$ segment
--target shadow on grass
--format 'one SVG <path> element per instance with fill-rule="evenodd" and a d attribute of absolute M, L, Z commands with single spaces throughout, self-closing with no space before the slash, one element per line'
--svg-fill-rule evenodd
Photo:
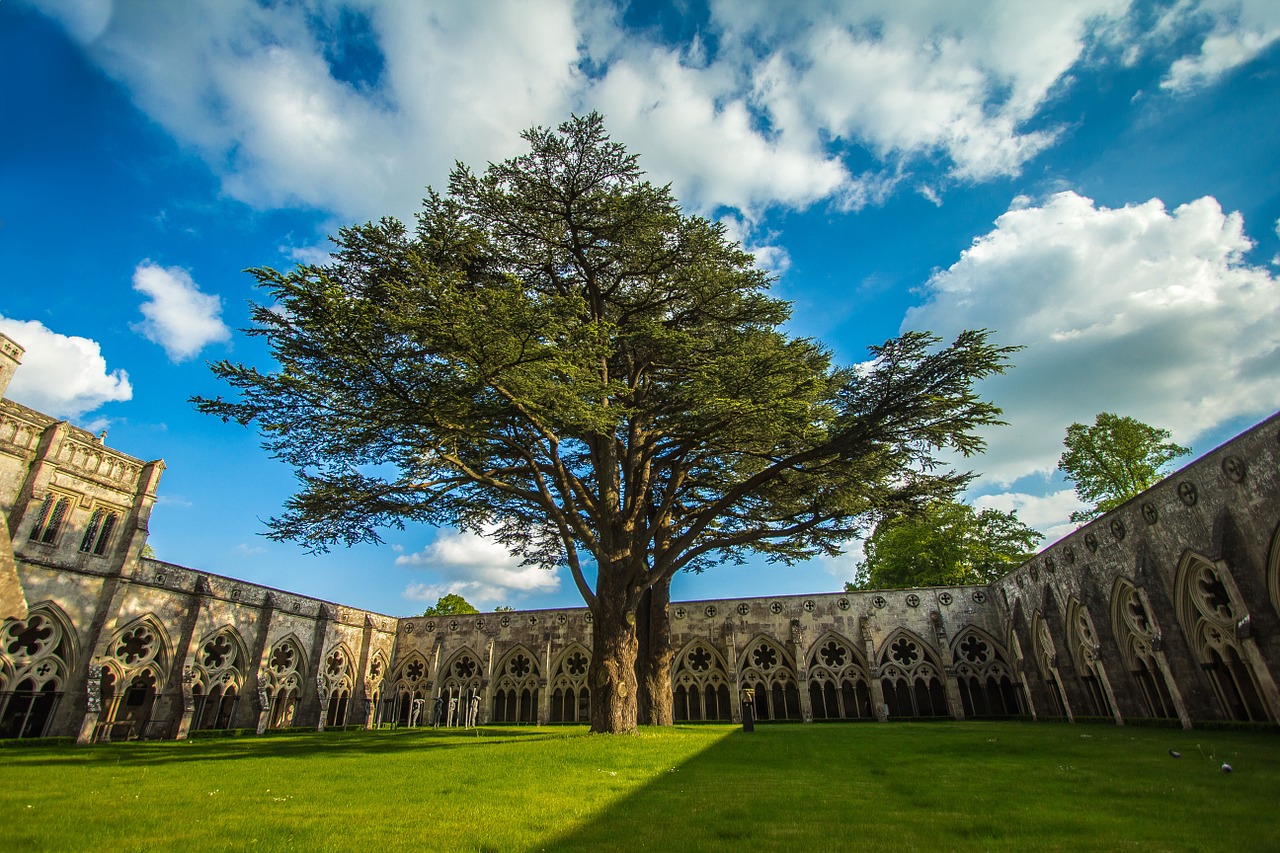
<path fill-rule="evenodd" d="M 850 849 L 1061 850 L 1163 849 L 1236 851 L 1274 849 L 1274 804 L 1280 793 L 1276 740 L 1266 736 L 1030 723 L 949 723 L 854 726 L 760 726 L 754 735 L 735 730 L 680 765 L 660 773 L 628 797 L 606 807 L 583 824 L 531 845 L 530 850 L 639 850 L 740 851 L 744 844 L 755 850 L 845 851 Z M 1246 773 L 1225 774 L 1218 766 L 1224 757 L 1250 763 Z M 1172 746 L 1187 758 L 1172 758 Z"/>
<path fill-rule="evenodd" d="M 416 728 L 387 731 L 307 732 L 171 741 L 101 743 L 88 746 L 34 747 L 8 755 L 24 765 L 37 767 L 82 766 L 98 763 L 125 766 L 149 766 L 167 763 L 219 762 L 328 755 L 375 756 L 422 750 L 434 751 L 476 748 L 510 743 L 555 740 L 581 735 L 585 726 L 559 728 L 505 727 L 485 727 L 469 730 Z"/>

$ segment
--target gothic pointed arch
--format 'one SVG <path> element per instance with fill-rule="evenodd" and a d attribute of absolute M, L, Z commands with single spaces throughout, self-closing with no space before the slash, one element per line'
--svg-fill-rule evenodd
<path fill-rule="evenodd" d="M 46 734 L 61 701 L 78 657 L 75 633 L 70 620 L 58 605 L 50 600 L 29 608 L 25 619 L 6 619 L 0 626 L 0 738 L 40 737 Z"/>
<path fill-rule="evenodd" d="M 702 639 L 696 639 L 685 644 L 672 659 L 673 717 L 675 721 L 732 720 L 732 697 L 730 691 L 729 670 L 724 657 L 712 643 Z"/>
<path fill-rule="evenodd" d="M 921 637 L 906 628 L 900 627 L 890 633 L 880 647 L 877 659 L 882 690 L 890 719 L 908 717 L 934 717 L 949 716 L 949 710 L 942 681 L 943 668 L 934 651 Z"/>
<path fill-rule="evenodd" d="M 304 686 L 307 682 L 306 658 L 303 645 L 295 635 L 290 634 L 275 643 L 268 652 L 264 673 L 259 676 L 260 689 L 265 684 L 268 700 L 268 726 L 272 728 L 286 728 L 294 725 Z"/>
<path fill-rule="evenodd" d="M 550 723 L 589 721 L 589 689 L 587 681 L 587 674 L 591 656 L 589 651 L 581 642 L 573 641 L 552 662 L 549 686 L 551 693 Z"/>
<path fill-rule="evenodd" d="M 1058 655 L 1048 620 L 1042 611 L 1038 609 L 1032 612 L 1031 625 L 1032 654 L 1041 678 L 1052 702 L 1052 714 L 1059 716 L 1068 716 L 1065 695 L 1059 681 L 1058 668 Z"/>
<path fill-rule="evenodd" d="M 1206 672 L 1225 714 L 1232 719 L 1264 722 L 1273 720 L 1272 712 L 1264 698 L 1259 677 L 1244 646 L 1249 640 L 1249 620 L 1226 564 L 1213 562 L 1197 552 L 1187 551 L 1180 561 L 1175 580 L 1175 611 L 1193 654 Z"/>
<path fill-rule="evenodd" d="M 995 638 L 977 626 L 965 625 L 952 639 L 952 657 L 965 717 L 1002 717 L 1026 714 L 1026 703 L 1021 688 L 1014 676 L 1011 655 Z"/>
<path fill-rule="evenodd" d="M 857 643 L 835 632 L 828 631 L 820 636 L 809 648 L 805 658 L 810 705 L 814 719 L 875 719 L 871 699 L 869 670 Z"/>
<path fill-rule="evenodd" d="M 391 674 L 387 657 L 382 650 L 375 650 L 369 658 L 365 682 L 365 691 L 369 705 L 372 725 L 376 727 L 380 725 L 382 721 L 383 705 L 386 695 L 392 684 L 390 680 Z"/>
<path fill-rule="evenodd" d="M 802 720 L 798 681 L 795 663 L 790 654 L 771 635 L 759 634 L 747 644 L 739 662 L 739 683 L 742 688 L 754 690 L 755 715 L 758 720 Z"/>
<path fill-rule="evenodd" d="M 101 709 L 99 721 L 111 730 L 111 737 L 145 737 L 151 734 L 150 729 L 156 698 L 165 689 L 171 645 L 162 623 L 150 612 L 132 620 L 116 631 L 105 648 L 101 686 Z"/>
<path fill-rule="evenodd" d="M 1068 598 L 1065 619 L 1067 648 L 1072 660 L 1074 670 L 1088 704 L 1087 713 L 1093 716 L 1112 716 L 1114 712 L 1106 689 L 1105 674 L 1099 657 L 1101 646 L 1087 608 L 1073 595 Z"/>
<path fill-rule="evenodd" d="M 321 694 L 321 699 L 326 727 L 345 725 L 349 706 L 355 685 L 354 658 L 346 642 L 338 642 L 327 650 L 323 658 L 317 684 Z"/>
<path fill-rule="evenodd" d="M 494 669 L 492 722 L 523 723 L 537 723 L 539 689 L 545 682 L 536 655 L 524 644 L 516 644 L 505 652 Z"/>
<path fill-rule="evenodd" d="M 243 692 L 249 660 L 245 644 L 238 631 L 233 626 L 225 626 L 210 633 L 199 644 L 191 667 L 193 708 L 192 729 L 223 729 L 231 727 L 239 700 Z"/>
<path fill-rule="evenodd" d="M 1126 667 L 1136 682 L 1144 702 L 1146 715 L 1153 718 L 1173 719 L 1178 716 L 1165 673 L 1155 654 L 1155 648 L 1160 641 L 1159 629 L 1136 586 L 1124 578 L 1118 578 L 1112 588 L 1110 615 L 1113 634 Z"/>
<path fill-rule="evenodd" d="M 416 720 L 412 713 L 415 702 L 420 702 L 419 710 L 427 703 L 431 680 L 431 667 L 424 655 L 418 650 L 413 650 L 399 659 L 391 678 L 393 695 L 390 699 L 392 719 L 400 725 L 408 726 Z"/>

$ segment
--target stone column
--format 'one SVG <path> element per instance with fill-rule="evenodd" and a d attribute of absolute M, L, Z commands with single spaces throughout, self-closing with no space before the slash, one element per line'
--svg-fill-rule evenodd
<path fill-rule="evenodd" d="M 938 653 L 943 664 L 943 682 L 949 710 L 952 717 L 957 720 L 964 720 L 965 716 L 954 663 L 954 656 L 942 620 L 940 611 L 935 610 L 930 612 L 930 620 L 934 631 Z"/>
<path fill-rule="evenodd" d="M 102 665 L 95 663 L 91 663 L 87 670 L 86 691 L 86 712 L 81 722 L 76 742 L 82 745 L 92 743 L 94 731 L 101 709 L 101 679 Z"/>

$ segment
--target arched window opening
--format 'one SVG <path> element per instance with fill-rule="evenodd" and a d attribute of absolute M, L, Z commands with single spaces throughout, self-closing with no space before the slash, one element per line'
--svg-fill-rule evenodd
<path fill-rule="evenodd" d="M 881 685 L 890 718 L 942 717 L 950 714 L 940 676 L 940 669 L 931 652 L 920 638 L 908 631 L 900 630 L 886 640 L 880 652 Z"/>
<path fill-rule="evenodd" d="M 43 502 L 36 524 L 32 529 L 29 537 L 30 541 L 46 544 L 54 544 L 59 533 L 66 515 L 70 507 L 70 499 L 65 496 L 60 496 L 50 493 Z"/>
<path fill-rule="evenodd" d="M 767 638 L 761 637 L 748 646 L 748 650 L 742 660 L 743 669 L 739 679 L 740 687 L 753 689 L 755 698 L 755 718 L 760 721 L 802 719 L 795 667 L 787 653 Z"/>
<path fill-rule="evenodd" d="M 0 631 L 0 738 L 40 737 L 46 735 L 63 698 L 66 679 L 74 662 L 71 628 L 54 604 L 33 606 L 25 620 L 6 619 Z"/>
<path fill-rule="evenodd" d="M 100 507 L 93 512 L 81 541 L 79 549 L 81 553 L 91 553 L 96 556 L 105 555 L 113 533 L 119 519 L 119 513 Z"/>
<path fill-rule="evenodd" d="M 729 693 L 727 671 L 719 651 L 705 641 L 695 641 L 684 648 L 674 657 L 672 669 L 673 701 L 673 718 L 681 721 L 728 720 L 732 718 L 732 709 L 728 700 Z"/>
<path fill-rule="evenodd" d="M 574 643 L 561 654 L 552 667 L 552 677 L 549 685 L 552 690 L 550 721 L 554 723 L 577 723 L 589 721 L 589 704 L 584 699 L 587 695 L 587 673 L 591 656 L 584 646 Z"/>
<path fill-rule="evenodd" d="M 1238 635 L 1237 621 L 1245 611 L 1238 601 L 1227 566 L 1213 563 L 1198 555 L 1189 552 L 1181 561 L 1175 583 L 1175 600 L 1178 617 L 1212 685 L 1226 716 L 1243 721 L 1273 722 L 1272 710 L 1263 697 L 1258 675 L 1242 653 L 1242 648 L 1253 640 Z"/>

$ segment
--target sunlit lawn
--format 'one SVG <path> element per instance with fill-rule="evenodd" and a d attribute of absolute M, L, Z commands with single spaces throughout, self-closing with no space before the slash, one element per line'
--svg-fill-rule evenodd
<path fill-rule="evenodd" d="M 762 725 L 750 736 L 728 726 L 685 726 L 628 737 L 589 736 L 582 728 L 486 728 L 475 732 L 408 730 L 69 747 L 1 748 L 0 850 L 178 849 L 349 850 L 856 850 L 1280 850 L 1280 738 L 1273 734 L 1026 723 L 944 723 Z"/>

